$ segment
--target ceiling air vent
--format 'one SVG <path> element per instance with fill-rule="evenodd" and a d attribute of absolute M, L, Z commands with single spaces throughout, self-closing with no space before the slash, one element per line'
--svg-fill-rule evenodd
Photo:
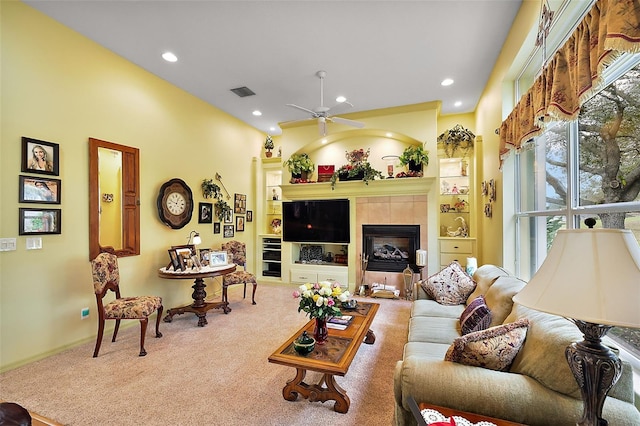
<path fill-rule="evenodd" d="M 230 90 L 240 97 L 244 97 L 251 96 L 255 95 L 255 94 L 252 90 L 247 87 L 244 86 L 242 87 L 235 88 Z"/>

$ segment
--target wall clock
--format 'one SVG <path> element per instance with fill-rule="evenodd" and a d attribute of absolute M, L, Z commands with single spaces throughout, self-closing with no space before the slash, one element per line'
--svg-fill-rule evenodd
<path fill-rule="evenodd" d="M 180 229 L 190 222 L 193 210 L 193 202 L 192 191 L 185 182 L 178 178 L 174 178 L 164 183 L 160 189 L 157 200 L 157 207 L 160 220 L 173 229 Z"/>

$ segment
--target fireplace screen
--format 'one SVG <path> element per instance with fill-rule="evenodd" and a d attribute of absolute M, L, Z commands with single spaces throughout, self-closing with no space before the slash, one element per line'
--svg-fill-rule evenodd
<path fill-rule="evenodd" d="M 415 252 L 419 247 L 420 225 L 363 225 L 363 255 L 368 257 L 368 261 L 367 270 L 374 271 L 397 272 L 402 272 L 409 265 L 413 271 L 418 271 L 415 262 Z"/>

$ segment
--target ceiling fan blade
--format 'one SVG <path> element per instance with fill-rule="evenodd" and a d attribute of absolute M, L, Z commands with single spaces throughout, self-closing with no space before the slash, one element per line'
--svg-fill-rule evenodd
<path fill-rule="evenodd" d="M 353 127 L 362 128 L 366 125 L 362 122 L 357 121 L 343 118 L 339 117 L 331 117 L 330 120 L 337 123 L 348 125 Z"/>
<path fill-rule="evenodd" d="M 307 112 L 311 114 L 315 117 L 317 117 L 317 113 L 314 111 L 307 108 L 303 107 L 293 104 L 286 104 L 286 106 L 289 106 L 303 111 Z"/>
<path fill-rule="evenodd" d="M 318 120 L 318 130 L 320 135 L 322 136 L 326 136 L 327 130 L 327 126 L 325 117 L 319 117 Z"/>
<path fill-rule="evenodd" d="M 346 110 L 348 108 L 352 108 L 355 106 L 354 105 L 347 101 L 346 101 L 335 104 L 334 106 L 333 106 L 327 109 L 327 112 L 339 110 L 342 111 Z"/>

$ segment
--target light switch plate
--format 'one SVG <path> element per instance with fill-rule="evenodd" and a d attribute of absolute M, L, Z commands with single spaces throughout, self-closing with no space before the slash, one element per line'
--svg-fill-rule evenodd
<path fill-rule="evenodd" d="M 16 238 L 4 238 L 0 239 L 0 251 L 15 251 L 16 249 Z"/>
<path fill-rule="evenodd" d="M 32 237 L 26 239 L 26 250 L 42 249 L 42 238 L 40 237 Z"/>

